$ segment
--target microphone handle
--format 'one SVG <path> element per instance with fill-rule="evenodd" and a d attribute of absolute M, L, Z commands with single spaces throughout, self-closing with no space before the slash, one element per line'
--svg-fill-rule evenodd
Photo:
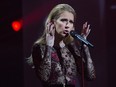
<path fill-rule="evenodd" d="M 85 44 L 89 46 L 94 47 L 94 45 L 93 45 L 85 39 L 80 35 L 75 34 L 75 37 L 78 37 L 75 39 L 78 39 L 84 43 Z"/>

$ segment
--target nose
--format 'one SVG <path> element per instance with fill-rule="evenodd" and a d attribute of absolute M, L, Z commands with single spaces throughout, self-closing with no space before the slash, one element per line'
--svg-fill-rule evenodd
<path fill-rule="evenodd" d="M 70 26 L 65 26 L 65 29 L 68 29 L 69 27 Z"/>
<path fill-rule="evenodd" d="M 67 20 L 65 28 L 66 29 L 70 28 L 69 27 L 69 22 Z"/>

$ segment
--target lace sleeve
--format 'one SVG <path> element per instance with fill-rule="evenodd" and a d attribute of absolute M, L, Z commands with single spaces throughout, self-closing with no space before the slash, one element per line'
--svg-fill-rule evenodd
<path fill-rule="evenodd" d="M 41 80 L 46 81 L 48 80 L 50 75 L 51 69 L 51 54 L 52 48 L 48 46 L 42 45 L 37 45 L 37 44 L 33 46 L 32 55 L 35 68 L 35 71 L 37 75 Z"/>
<path fill-rule="evenodd" d="M 83 69 L 84 67 L 84 75 L 87 80 L 92 80 L 96 78 L 96 76 L 93 62 L 91 58 L 90 51 L 89 53 L 89 48 L 88 47 L 84 45 L 82 49 L 79 44 L 77 42 L 77 44 L 74 42 L 72 42 L 71 44 L 70 42 L 69 49 L 75 58 L 77 66 L 78 73 L 81 74 L 82 74 L 82 61 L 84 65 Z M 79 46 L 77 46 L 78 44 Z"/>
<path fill-rule="evenodd" d="M 91 58 L 90 51 L 89 53 L 89 48 L 86 46 L 83 47 L 84 51 L 84 57 L 85 63 L 84 64 L 85 72 L 85 76 L 87 80 L 92 80 L 96 78 L 95 70 L 93 62 Z"/>

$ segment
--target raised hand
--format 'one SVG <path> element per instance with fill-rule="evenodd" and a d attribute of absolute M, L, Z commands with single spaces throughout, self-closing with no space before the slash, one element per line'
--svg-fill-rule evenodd
<path fill-rule="evenodd" d="M 90 27 L 90 23 L 89 25 L 86 21 L 84 25 L 83 23 L 83 28 L 81 32 L 81 34 L 86 40 L 87 38 L 87 37 L 89 34 L 91 30 Z"/>
<path fill-rule="evenodd" d="M 49 22 L 46 26 L 46 44 L 49 46 L 53 47 L 54 43 L 55 35 L 54 37 L 55 31 L 54 24 L 50 22 L 50 24 Z"/>

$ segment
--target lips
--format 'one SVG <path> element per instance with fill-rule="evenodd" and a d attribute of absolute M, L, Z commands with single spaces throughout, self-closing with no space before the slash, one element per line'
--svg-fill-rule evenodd
<path fill-rule="evenodd" d="M 68 30 L 64 30 L 63 32 L 64 34 L 68 34 L 70 32 Z"/>
<path fill-rule="evenodd" d="M 63 33 L 65 36 L 66 37 L 69 35 L 69 31 L 68 30 L 64 30 Z"/>

